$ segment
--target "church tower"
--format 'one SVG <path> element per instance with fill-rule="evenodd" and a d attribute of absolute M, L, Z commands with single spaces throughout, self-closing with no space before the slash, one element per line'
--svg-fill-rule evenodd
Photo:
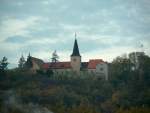
<path fill-rule="evenodd" d="M 79 71 L 80 73 L 81 63 L 81 57 L 79 51 L 78 45 L 76 37 L 76 33 L 75 35 L 75 40 L 73 49 L 73 53 L 71 55 L 71 66 L 73 71 L 78 73 Z"/>

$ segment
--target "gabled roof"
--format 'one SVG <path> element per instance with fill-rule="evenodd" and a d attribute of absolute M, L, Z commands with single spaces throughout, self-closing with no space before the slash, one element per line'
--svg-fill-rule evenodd
<path fill-rule="evenodd" d="M 42 59 L 41 61 L 41 59 L 30 56 L 32 61 L 36 62 L 36 63 L 41 65 L 42 64 L 44 63 Z"/>
<path fill-rule="evenodd" d="M 71 56 L 80 56 L 78 45 L 76 38 L 74 43 L 73 54 L 72 52 Z"/>
<path fill-rule="evenodd" d="M 69 62 L 51 62 L 47 63 L 44 63 L 42 67 L 44 68 L 42 69 L 71 69 L 72 67 L 71 68 L 71 63 Z M 82 62 L 81 65 L 81 69 L 96 69 L 97 64 L 106 63 L 101 59 L 93 59 L 88 62 Z"/>
<path fill-rule="evenodd" d="M 105 62 L 101 59 L 91 59 L 90 61 L 89 59 L 88 68 L 89 69 L 96 69 L 97 64 L 100 64 Z"/>
<path fill-rule="evenodd" d="M 70 62 L 52 62 L 48 63 L 44 63 L 43 66 L 44 69 L 70 69 L 71 67 L 71 66 Z"/>
<path fill-rule="evenodd" d="M 42 67 L 43 63 L 44 63 L 42 59 L 41 61 L 41 59 L 30 56 L 29 55 L 25 64 L 25 67 L 30 68 L 34 65 L 32 64 L 35 63 L 39 66 Z"/>

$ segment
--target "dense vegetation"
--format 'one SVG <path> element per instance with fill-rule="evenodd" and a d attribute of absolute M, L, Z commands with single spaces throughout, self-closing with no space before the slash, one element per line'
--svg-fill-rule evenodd
<path fill-rule="evenodd" d="M 57 113 L 150 113 L 150 58 L 147 56 L 143 56 L 141 59 L 140 68 L 136 70 L 132 70 L 130 61 L 126 58 L 118 58 L 110 64 L 110 71 L 109 69 L 110 74 L 109 81 L 105 81 L 102 79 L 98 78 L 93 75 L 84 75 L 80 76 L 67 74 L 67 75 L 38 74 L 32 74 L 27 71 L 23 69 L 17 69 L 1 71 L 0 76 L 0 113 L 33 113 L 37 112 L 30 109 L 35 109 L 42 113 L 41 109 L 45 108 L 45 113 L 50 113 L 50 111 Z"/>

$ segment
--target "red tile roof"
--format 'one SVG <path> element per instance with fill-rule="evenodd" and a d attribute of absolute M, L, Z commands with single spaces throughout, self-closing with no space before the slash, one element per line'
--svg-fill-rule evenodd
<path fill-rule="evenodd" d="M 93 60 L 89 60 L 88 67 L 88 69 L 96 69 L 96 65 L 99 64 L 103 63 L 105 62 L 101 59 L 91 59 Z"/>
<path fill-rule="evenodd" d="M 70 62 L 57 62 L 53 63 L 55 62 L 51 62 L 49 63 L 44 63 L 43 66 L 44 69 L 70 69 L 71 67 L 71 66 Z"/>
<path fill-rule="evenodd" d="M 53 63 L 55 62 L 51 62 L 47 63 L 44 63 L 43 65 L 43 69 L 71 69 L 71 63 L 69 62 L 59 62 Z M 92 59 L 90 60 L 88 61 L 90 62 L 82 62 L 82 66 L 80 67 L 91 69 L 96 69 L 96 65 L 99 64 L 103 63 L 105 62 L 101 59 Z"/>
<path fill-rule="evenodd" d="M 44 68 L 42 69 L 48 69 L 50 64 L 51 63 L 44 63 L 42 67 Z"/>

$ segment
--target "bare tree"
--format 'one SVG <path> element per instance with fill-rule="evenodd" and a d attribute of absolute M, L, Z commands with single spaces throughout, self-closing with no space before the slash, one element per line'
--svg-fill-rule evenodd
<path fill-rule="evenodd" d="M 23 68 L 25 63 L 25 58 L 23 56 L 23 54 L 19 60 L 18 68 L 19 66 L 19 68 Z"/>

